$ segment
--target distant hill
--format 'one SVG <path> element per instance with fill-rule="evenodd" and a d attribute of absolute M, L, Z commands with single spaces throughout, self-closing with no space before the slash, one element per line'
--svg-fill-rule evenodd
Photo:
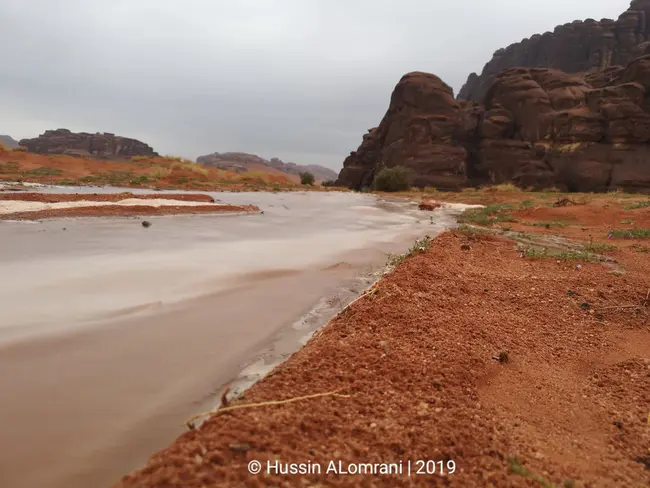
<path fill-rule="evenodd" d="M 19 146 L 18 141 L 15 140 L 11 137 L 7 135 L 0 135 L 0 141 L 3 145 L 9 149 L 11 149 L 15 148 Z"/>
<path fill-rule="evenodd" d="M 313 174 L 317 182 L 337 179 L 337 173 L 330 169 L 319 165 L 302 165 L 289 162 L 285 162 L 277 158 L 267 160 L 256 155 L 246 153 L 232 152 L 225 153 L 215 153 L 198 157 L 197 161 L 202 164 L 219 168 L 238 172 L 257 171 L 267 171 L 273 173 L 277 171 L 294 176 L 299 179 L 300 173 L 309 172 Z"/>

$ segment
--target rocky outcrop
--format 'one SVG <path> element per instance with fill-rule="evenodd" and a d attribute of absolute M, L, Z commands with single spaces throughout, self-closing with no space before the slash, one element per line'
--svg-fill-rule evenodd
<path fill-rule="evenodd" d="M 267 160 L 256 155 L 252 154 L 236 152 L 229 152 L 227 153 L 214 153 L 207 155 L 198 157 L 197 162 L 222 169 L 234 171 L 241 173 L 251 170 L 259 170 L 265 167 L 274 169 L 287 174 L 299 176 L 301 173 L 308 172 L 312 173 L 317 181 L 323 181 L 336 180 L 338 174 L 331 169 L 318 165 L 302 165 L 290 162 L 285 162 L 277 158 Z"/>
<path fill-rule="evenodd" d="M 77 156 L 89 156 L 101 159 L 110 159 L 114 160 L 125 159 L 135 156 L 153 157 L 158 155 L 150 146 L 137 140 L 118 136 L 108 133 L 74 133 L 66 129 L 47 130 L 37 138 L 27 139 L 22 139 L 19 144 L 29 152 L 44 154 L 63 154 Z"/>
<path fill-rule="evenodd" d="M 496 76 L 481 103 L 454 100 L 450 88 L 434 75 L 412 73 L 404 76 L 395 89 L 388 112 L 379 126 L 366 134 L 360 147 L 346 159 L 338 181 L 342 185 L 359 189 L 370 185 L 377 171 L 384 167 L 405 166 L 413 171 L 416 186 L 433 186 L 444 190 L 470 185 L 513 182 L 523 187 L 545 188 L 554 186 L 569 191 L 603 191 L 617 189 L 650 192 L 650 55 L 636 59 L 624 67 L 612 68 L 595 73 L 577 75 L 546 68 L 511 68 Z"/>
<path fill-rule="evenodd" d="M 1 144 L 7 149 L 13 149 L 19 146 L 18 142 L 11 137 L 7 135 L 0 135 L 0 144 Z"/>
<path fill-rule="evenodd" d="M 364 135 L 362 145 L 346 159 L 338 181 L 346 186 L 356 188 L 369 187 L 376 173 L 384 167 L 404 166 L 410 169 L 414 177 L 414 186 L 435 186 L 447 189 L 457 189 L 467 184 L 467 164 L 468 154 L 462 142 L 471 137 L 471 128 L 465 126 L 465 114 L 461 104 L 454 99 L 452 89 L 435 75 L 415 71 L 404 76 L 394 90 L 387 113 L 377 128 L 371 129 Z"/>
<path fill-rule="evenodd" d="M 551 68 L 570 73 L 582 73 L 593 69 L 602 70 L 610 66 L 625 65 L 637 57 L 650 53 L 650 0 L 633 0 L 629 9 L 615 21 L 610 19 L 577 21 L 556 27 L 554 31 L 534 36 L 495 52 L 492 59 L 486 64 L 480 76 L 473 72 L 457 96 L 464 100 L 482 101 L 494 80 L 502 71 L 514 67 L 538 67 Z"/>

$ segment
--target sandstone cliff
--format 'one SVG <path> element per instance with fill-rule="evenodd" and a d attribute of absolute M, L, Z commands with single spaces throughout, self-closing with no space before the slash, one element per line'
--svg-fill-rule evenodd
<path fill-rule="evenodd" d="M 317 181 L 337 180 L 337 173 L 330 169 L 319 165 L 302 165 L 289 162 L 285 162 L 277 158 L 267 160 L 256 155 L 245 153 L 230 152 L 228 153 L 214 153 L 207 155 L 198 157 L 197 161 L 203 164 L 237 172 L 244 172 L 252 170 L 264 170 L 268 168 L 287 174 L 298 176 L 302 173 L 307 172 L 311 172 Z"/>
<path fill-rule="evenodd" d="M 415 186 L 432 186 L 442 189 L 455 189 L 471 184 L 493 184 L 513 182 L 521 186 L 541 188 L 555 186 L 568 191 L 603 191 L 619 188 L 631 191 L 650 191 L 650 56 L 643 56 L 622 67 L 614 67 L 593 73 L 574 75 L 551 69 L 522 67 L 509 69 L 496 76 L 482 103 L 455 100 L 449 87 L 434 75 L 415 73 L 406 74 L 395 88 L 388 111 L 378 127 L 369 131 L 358 149 L 346 159 L 338 180 L 339 184 L 358 189 L 370 185 L 377 171 L 383 167 L 404 166 L 413 170 Z"/>
<path fill-rule="evenodd" d="M 460 91 L 458 97 L 466 100 L 481 101 L 497 75 L 508 68 L 517 67 L 538 67 L 551 68 L 570 73 L 586 72 L 591 69 L 603 69 L 610 66 L 625 65 L 640 55 L 650 54 L 650 0 L 633 0 L 629 9 L 615 21 L 610 19 L 577 21 L 556 27 L 554 31 L 535 35 L 494 53 L 493 57 L 485 66 L 480 76 L 473 72 Z"/>
<path fill-rule="evenodd" d="M 98 133 L 94 134 L 84 133 L 74 133 L 66 129 L 47 130 L 40 137 L 29 139 L 22 139 L 19 144 L 29 152 L 44 154 L 63 154 L 77 156 L 90 156 L 102 159 L 127 159 L 133 156 L 144 156 L 151 157 L 159 155 L 149 146 L 137 140 L 118 136 L 108 133 Z"/>

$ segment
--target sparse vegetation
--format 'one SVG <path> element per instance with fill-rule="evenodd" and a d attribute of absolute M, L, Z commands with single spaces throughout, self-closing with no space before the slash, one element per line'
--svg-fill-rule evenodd
<path fill-rule="evenodd" d="M 300 177 L 301 185 L 310 185 L 310 186 L 314 184 L 315 179 L 313 174 L 309 172 L 305 172 L 300 174 Z"/>
<path fill-rule="evenodd" d="M 171 169 L 163 167 L 157 167 L 151 171 L 150 175 L 155 178 L 160 179 L 168 177 L 171 173 Z"/>
<path fill-rule="evenodd" d="M 199 174 L 206 176 L 209 172 L 208 168 L 199 163 L 195 163 L 187 160 L 182 160 L 184 161 L 172 163 L 171 169 L 187 170 Z"/>
<path fill-rule="evenodd" d="M 465 224 L 460 224 L 456 230 L 461 233 L 470 237 L 474 237 L 478 234 L 485 233 L 491 232 L 487 229 L 479 227 L 473 227 L 469 225 Z"/>
<path fill-rule="evenodd" d="M 20 164 L 17 162 L 9 161 L 11 162 L 3 163 L 5 164 L 0 163 L 0 173 L 16 173 L 20 171 Z"/>
<path fill-rule="evenodd" d="M 519 209 L 524 210 L 530 209 L 533 208 L 534 205 L 533 200 L 527 199 L 528 200 L 524 200 L 519 206 Z"/>
<path fill-rule="evenodd" d="M 520 249 L 524 257 L 532 259 L 544 259 L 551 258 L 562 261 L 577 261 L 590 262 L 599 261 L 599 257 L 587 251 L 567 250 L 562 250 L 558 251 L 545 248 L 529 247 Z"/>
<path fill-rule="evenodd" d="M 554 485 L 546 480 L 542 477 L 533 473 L 523 466 L 520 461 L 516 458 L 508 459 L 509 473 L 516 474 L 534 481 L 544 488 L 554 488 Z"/>
<path fill-rule="evenodd" d="M 624 207 L 626 211 L 627 210 L 632 210 L 650 207 L 650 199 L 646 201 L 638 202 L 634 204 Z"/>
<path fill-rule="evenodd" d="M 523 190 L 513 184 L 509 183 L 503 183 L 505 184 L 501 184 L 485 188 L 485 191 L 490 192 L 522 192 Z"/>
<path fill-rule="evenodd" d="M 609 231 L 608 237 L 612 238 L 627 239 L 646 239 L 650 238 L 650 229 L 644 228 L 636 228 L 632 229 L 617 229 Z"/>
<path fill-rule="evenodd" d="M 432 240 L 428 235 L 423 238 L 416 240 L 412 247 L 404 254 L 393 255 L 389 255 L 387 266 L 391 267 L 395 267 L 401 263 L 405 260 L 427 250 L 431 245 Z"/>
<path fill-rule="evenodd" d="M 592 241 L 584 246 L 585 251 L 596 253 L 609 251 L 613 251 L 617 249 L 616 246 L 611 245 L 602 243 L 596 243 Z"/>
<path fill-rule="evenodd" d="M 7 152 L 8 150 L 7 146 L 4 143 L 0 142 L 0 152 Z"/>
<path fill-rule="evenodd" d="M 411 185 L 412 177 L 411 173 L 407 168 L 398 166 L 391 168 L 384 168 L 376 175 L 373 181 L 373 189 L 378 191 L 391 192 L 405 191 L 409 189 Z"/>
<path fill-rule="evenodd" d="M 547 228 L 556 227 L 567 227 L 569 224 L 565 222 L 556 221 L 553 221 L 549 222 L 538 222 L 526 223 L 526 225 L 537 227 L 543 227 Z"/>
<path fill-rule="evenodd" d="M 12 148 L 12 152 L 25 152 L 27 151 L 25 147 L 19 146 Z"/>
<path fill-rule="evenodd" d="M 336 186 L 336 182 L 333 180 L 326 180 L 328 181 L 324 181 L 322 184 L 323 187 L 334 187 Z"/>
<path fill-rule="evenodd" d="M 513 218 L 509 213 L 504 212 L 512 209 L 512 206 L 508 204 L 492 204 L 480 209 L 474 209 L 466 210 L 458 219 L 459 223 L 472 224 L 487 226 L 490 226 L 496 223 L 500 223 L 517 222 L 517 219 Z"/>
<path fill-rule="evenodd" d="M 32 176 L 57 176 L 62 175 L 64 171 L 56 168 L 46 167 L 40 167 L 26 172 L 27 175 Z"/>

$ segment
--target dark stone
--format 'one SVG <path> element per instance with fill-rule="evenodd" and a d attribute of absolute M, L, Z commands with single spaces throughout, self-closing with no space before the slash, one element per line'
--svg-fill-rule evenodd
<path fill-rule="evenodd" d="M 610 19 L 577 21 L 556 27 L 553 33 L 549 32 L 526 39 L 495 52 L 492 58 L 485 66 L 481 74 L 471 73 L 457 96 L 461 99 L 481 101 L 489 89 L 497 75 L 507 69 L 515 67 L 531 67 L 552 68 L 569 73 L 583 73 L 593 69 L 602 70 L 612 66 L 625 65 L 640 55 L 650 54 L 650 0 L 634 0 L 629 9 L 615 21 Z"/>
<path fill-rule="evenodd" d="M 20 140 L 20 146 L 25 148 L 29 152 L 43 154 L 63 154 L 75 156 L 91 156 L 100 159 L 108 159 L 113 160 L 128 159 L 134 156 L 154 157 L 159 155 L 149 146 L 137 140 L 118 136 L 108 133 L 101 134 L 73 133 L 65 128 L 55 130 L 49 130 L 36 138 Z"/>

